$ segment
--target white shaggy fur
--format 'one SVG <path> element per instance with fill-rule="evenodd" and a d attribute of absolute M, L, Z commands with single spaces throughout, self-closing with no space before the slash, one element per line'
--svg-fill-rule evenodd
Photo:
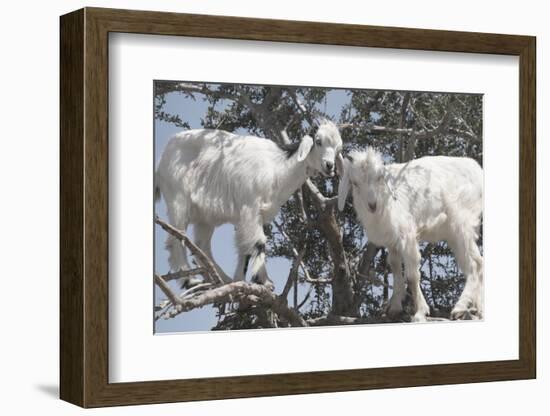
<path fill-rule="evenodd" d="M 190 224 L 194 224 L 196 244 L 212 258 L 210 243 L 214 228 L 225 223 L 234 224 L 236 245 L 239 253 L 238 263 L 234 276 L 235 280 L 244 280 L 249 257 L 253 276 L 258 275 L 260 282 L 265 282 L 267 278 L 264 253 L 266 240 L 262 225 L 268 224 L 273 220 L 282 204 L 314 173 L 320 172 L 327 176 L 333 176 L 336 159 L 342 160 L 341 154 L 342 141 L 337 128 L 332 122 L 324 120 L 320 125 L 314 139 L 306 135 L 298 145 L 291 149 L 283 149 L 271 140 L 250 136 L 242 136 L 219 130 L 190 130 L 179 133 L 169 141 L 160 160 L 156 173 L 156 198 L 163 196 L 166 202 L 170 222 L 177 228 L 185 230 Z M 170 254 L 169 263 L 173 271 L 189 268 L 185 248 L 170 236 L 166 244 Z M 218 270 L 225 281 L 231 281 L 218 265 Z"/>
<path fill-rule="evenodd" d="M 483 172 L 478 163 L 471 158 L 437 156 L 420 158 L 406 163 L 385 165 L 381 155 L 370 147 L 365 151 L 350 153 L 350 160 L 345 160 L 344 172 L 339 189 L 339 209 L 342 210 L 351 184 L 353 196 L 353 205 L 370 241 L 376 245 L 388 247 L 388 260 L 394 276 L 394 290 L 387 309 L 388 316 L 398 316 L 402 311 L 402 303 L 406 295 L 406 281 L 411 292 L 416 310 L 413 320 L 423 322 L 430 311 L 420 288 L 420 260 L 419 241 L 436 242 L 446 240 L 455 255 L 457 263 L 466 277 L 465 287 L 451 314 L 452 318 L 460 318 L 475 309 L 480 317 L 483 313 L 482 275 L 483 261 L 477 245 L 477 241 L 483 202 Z M 406 279 L 402 276 L 402 265 L 405 271 Z"/>

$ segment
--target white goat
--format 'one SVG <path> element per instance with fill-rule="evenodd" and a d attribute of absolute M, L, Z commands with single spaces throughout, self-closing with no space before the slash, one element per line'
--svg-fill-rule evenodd
<path fill-rule="evenodd" d="M 386 311 L 389 316 L 398 316 L 402 311 L 402 303 L 406 295 L 405 281 L 407 282 L 415 305 L 414 321 L 424 321 L 429 313 L 429 308 L 420 289 L 420 260 L 419 241 L 437 242 L 445 240 L 454 253 L 458 264 L 466 278 L 465 287 L 451 314 L 452 319 L 462 318 L 475 311 L 481 317 L 483 313 L 482 275 L 483 261 L 477 245 L 477 241 L 483 202 L 483 170 L 475 160 L 463 157 L 427 156 L 406 163 L 385 165 L 381 155 L 371 147 L 364 151 L 351 151 L 350 160 L 344 160 L 344 173 L 340 182 L 338 199 L 339 210 L 343 209 L 351 182 L 353 197 L 353 205 L 370 241 L 379 246 L 385 246 L 388 250 L 388 260 L 394 276 L 394 290 Z M 402 276 L 402 264 L 405 270 L 406 280 Z"/>
<path fill-rule="evenodd" d="M 262 226 L 272 221 L 282 205 L 310 176 L 319 172 L 327 177 L 334 175 L 335 161 L 341 166 L 342 141 L 337 128 L 332 122 L 325 120 L 320 123 L 314 139 L 307 135 L 298 143 L 282 148 L 271 140 L 250 136 L 241 136 L 219 130 L 190 130 L 179 133 L 170 140 L 163 153 L 156 172 L 155 198 L 165 197 L 170 222 L 177 228 L 184 230 L 192 223 L 194 228 L 196 244 L 212 258 L 210 243 L 214 228 L 225 223 L 234 223 L 236 244 L 239 254 L 234 280 L 243 280 L 250 260 L 252 277 L 264 284 L 268 278 L 265 268 L 265 248 L 266 238 Z M 169 263 L 172 270 L 185 270 L 189 268 L 185 249 L 175 238 L 169 237 L 165 245 L 169 251 Z M 232 280 L 216 265 L 223 279 L 227 281 Z"/>

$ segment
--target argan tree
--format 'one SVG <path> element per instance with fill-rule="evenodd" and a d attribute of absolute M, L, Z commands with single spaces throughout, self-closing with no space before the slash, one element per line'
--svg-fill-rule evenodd
<path fill-rule="evenodd" d="M 251 283 L 232 283 L 224 285 L 216 281 L 215 270 L 209 273 L 205 260 L 195 258 L 198 268 L 187 275 L 197 284 L 180 295 L 175 294 L 165 282 L 181 276 L 181 272 L 155 277 L 156 284 L 166 295 L 166 301 L 156 307 L 158 317 L 170 318 L 185 311 L 209 304 L 216 306 L 218 322 L 214 329 L 223 329 L 364 323 L 384 321 L 383 308 L 391 294 L 392 276 L 386 263 L 387 251 L 370 243 L 349 203 L 341 214 L 336 207 L 338 178 L 318 178 L 310 179 L 282 208 L 274 222 L 266 227 L 268 256 L 285 257 L 291 264 L 283 289 L 275 293 Z M 283 145 L 293 142 L 314 131 L 317 120 L 323 117 L 330 118 L 339 125 L 344 144 L 344 155 L 351 149 L 372 146 L 382 152 L 387 161 L 401 163 L 427 155 L 469 156 L 482 163 L 482 95 L 422 92 L 363 90 L 338 90 L 339 107 L 328 112 L 335 89 L 276 86 L 259 86 L 158 81 L 155 85 L 155 118 L 188 129 L 185 107 L 175 112 L 166 112 L 165 105 L 170 94 L 183 95 L 190 100 L 207 102 L 207 109 L 201 120 L 202 127 L 260 136 Z M 442 243 L 422 245 L 422 287 L 433 316 L 447 317 L 463 288 L 464 280 L 450 250 Z M 159 219 L 158 223 L 166 228 L 170 226 Z M 299 298 L 299 285 L 305 294 Z"/>

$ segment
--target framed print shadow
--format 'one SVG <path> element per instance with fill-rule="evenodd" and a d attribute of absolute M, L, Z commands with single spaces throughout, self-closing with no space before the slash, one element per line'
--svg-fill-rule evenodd
<path fill-rule="evenodd" d="M 93 407 L 536 378 L 536 256 L 535 37 L 91 8 L 61 16 L 61 139 L 60 398 L 83 407 Z"/>

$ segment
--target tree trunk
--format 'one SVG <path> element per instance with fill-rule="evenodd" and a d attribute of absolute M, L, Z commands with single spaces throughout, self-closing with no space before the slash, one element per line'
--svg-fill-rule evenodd
<path fill-rule="evenodd" d="M 346 316 L 359 316 L 359 309 L 354 300 L 354 294 L 353 287 L 339 227 L 334 212 L 334 206 L 330 206 L 320 211 L 319 220 L 319 227 L 327 239 L 330 255 L 333 261 L 332 296 L 332 314 Z"/>

